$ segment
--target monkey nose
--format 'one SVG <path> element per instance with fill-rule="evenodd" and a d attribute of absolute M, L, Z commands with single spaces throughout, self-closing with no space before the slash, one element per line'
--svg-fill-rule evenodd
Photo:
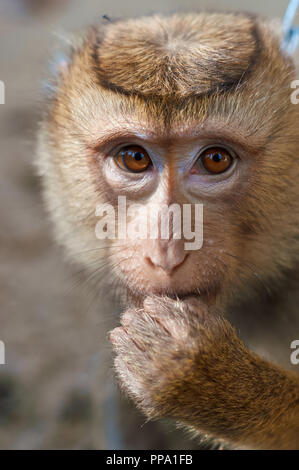
<path fill-rule="evenodd" d="M 161 269 L 167 273 L 167 274 L 171 274 L 182 265 L 187 258 L 188 254 L 183 251 L 179 252 L 175 252 L 171 248 L 165 252 L 152 253 L 144 258 L 146 262 L 152 269 Z"/>

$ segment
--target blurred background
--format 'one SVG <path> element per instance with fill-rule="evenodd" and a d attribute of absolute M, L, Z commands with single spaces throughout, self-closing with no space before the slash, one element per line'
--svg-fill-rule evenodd
<path fill-rule="evenodd" d="M 182 431 L 177 431 L 163 423 L 149 424 L 114 390 L 111 366 L 111 354 L 106 337 L 114 313 L 103 298 L 93 303 L 77 268 L 64 262 L 62 250 L 52 242 L 51 230 L 41 199 L 40 186 L 33 164 L 37 124 L 43 105 L 43 89 L 53 51 L 57 51 L 62 38 L 107 14 L 111 18 L 133 17 L 156 12 L 197 11 L 204 9 L 233 10 L 245 10 L 271 17 L 282 17 L 288 4 L 287 0 L 216 1 L 212 0 L 91 0 L 0 0 L 0 79 L 5 83 L 5 103 L 0 105 L 0 337 L 6 348 L 6 365 L 0 365 L 0 449 L 104 449 L 118 447 L 134 449 L 195 448 L 198 444 L 190 441 Z"/>

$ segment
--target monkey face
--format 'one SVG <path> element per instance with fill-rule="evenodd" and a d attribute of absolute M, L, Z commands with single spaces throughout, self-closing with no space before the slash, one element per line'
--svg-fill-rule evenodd
<path fill-rule="evenodd" d="M 290 263 L 296 262 L 293 249 L 284 239 L 298 240 L 298 224 L 290 222 L 290 211 L 297 212 L 296 182 L 299 172 L 299 165 L 293 158 L 298 146 L 298 109 L 290 103 L 290 83 L 294 75 L 294 67 L 290 59 L 283 56 L 270 26 L 245 15 L 187 15 L 167 18 L 156 17 L 113 24 L 101 29 L 96 27 L 91 29 L 60 74 L 55 96 L 50 102 L 48 114 L 42 125 L 39 147 L 40 167 L 43 174 L 46 199 L 57 229 L 57 237 L 67 248 L 68 252 L 98 274 L 98 284 L 104 281 L 114 287 L 120 286 L 138 298 L 151 294 L 179 296 L 199 295 L 211 299 L 248 292 L 262 282 L 272 283 Z M 146 215 L 126 214 L 139 231 L 151 217 L 152 204 L 158 207 L 176 205 L 182 212 L 185 206 L 203 206 L 203 243 L 195 250 L 185 245 L 189 240 L 185 233 L 175 236 L 183 221 L 164 238 L 159 228 L 156 237 L 122 237 L 117 227 L 113 237 L 98 241 L 95 235 L 97 205 L 109 203 L 114 210 L 115 222 L 119 221 L 119 196 L 125 197 L 128 205 L 139 203 L 147 211 Z M 194 211 L 190 229 L 197 234 L 199 229 Z M 99 267 L 105 264 L 105 276 Z"/>
<path fill-rule="evenodd" d="M 115 210 L 115 220 L 119 223 L 119 196 L 125 198 L 128 208 L 121 207 L 121 211 L 126 211 L 127 232 L 125 237 L 121 237 L 117 228 L 116 239 L 111 242 L 110 248 L 117 266 L 115 273 L 135 295 L 146 295 L 150 293 L 182 296 L 212 294 L 222 281 L 228 263 L 232 263 L 225 251 L 232 249 L 225 233 L 231 233 L 227 222 L 230 218 L 232 188 L 238 187 L 242 174 L 242 166 L 233 147 L 203 132 L 198 135 L 196 128 L 192 130 L 189 125 L 187 129 L 168 131 L 162 136 L 160 131 L 153 132 L 153 128 L 147 129 L 145 124 L 142 129 L 128 136 L 121 130 L 117 136 L 114 129 L 110 140 L 107 131 L 103 145 L 99 142 L 92 167 L 106 187 L 105 193 L 110 195 L 109 199 Z M 162 219 L 166 214 L 170 210 L 166 221 L 168 232 L 163 234 Z M 186 211 L 190 211 L 190 227 L 184 227 L 183 223 L 186 218 Z M 194 243 L 189 243 L 189 230 L 194 234 Z M 220 207 L 228 210 L 225 217 L 221 216 Z M 198 205 L 203 207 L 203 217 L 197 210 Z M 156 222 L 158 230 L 153 234 L 152 228 Z M 218 230 L 221 218 L 223 231 Z M 203 229 L 203 240 L 199 240 L 201 234 Z M 131 236 L 132 229 L 137 236 Z M 160 213 L 157 217 L 156 207 Z"/>

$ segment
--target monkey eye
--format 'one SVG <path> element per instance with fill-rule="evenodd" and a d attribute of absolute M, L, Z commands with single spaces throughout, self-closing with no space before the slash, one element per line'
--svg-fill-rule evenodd
<path fill-rule="evenodd" d="M 215 174 L 219 174 L 224 172 L 229 169 L 233 161 L 233 158 L 227 150 L 223 148 L 219 147 L 211 147 L 204 150 L 201 154 L 199 158 L 201 161 L 204 168 L 210 173 Z"/>
<path fill-rule="evenodd" d="M 142 147 L 136 145 L 132 145 L 122 148 L 118 153 L 115 158 L 117 164 L 121 169 L 136 173 L 143 172 L 149 168 L 152 163 L 150 158 L 148 154 Z"/>

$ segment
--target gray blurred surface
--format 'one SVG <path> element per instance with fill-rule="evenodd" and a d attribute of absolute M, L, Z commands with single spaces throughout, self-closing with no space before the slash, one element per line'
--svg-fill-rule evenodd
<path fill-rule="evenodd" d="M 7 365 L 0 365 L 0 449 L 83 448 L 102 449 L 108 446 L 103 427 L 104 410 L 111 392 L 111 360 L 106 338 L 113 314 L 102 298 L 93 303 L 90 292 L 84 290 L 84 278 L 75 283 L 77 269 L 65 263 L 60 249 L 52 242 L 51 231 L 41 200 L 39 183 L 32 166 L 36 128 L 42 104 L 41 84 L 46 75 L 52 48 L 57 49 L 57 38 L 69 31 L 75 30 L 105 14 L 115 18 L 160 12 L 209 9 L 238 9 L 260 13 L 266 16 L 282 16 L 288 1 L 181 1 L 107 0 L 33 1 L 0 0 L 0 79 L 6 84 L 6 105 L 0 105 L 0 310 L 0 340 L 5 341 Z M 131 431 L 125 430 L 128 419 L 120 417 L 120 428 L 126 436 L 126 445 L 132 448 L 147 448 L 155 444 L 148 440 L 147 425 L 136 428 L 132 417 Z M 164 429 L 165 439 L 156 444 L 161 448 L 167 445 L 168 434 Z M 182 441 L 175 441 L 174 446 L 187 445 L 181 432 Z"/>

